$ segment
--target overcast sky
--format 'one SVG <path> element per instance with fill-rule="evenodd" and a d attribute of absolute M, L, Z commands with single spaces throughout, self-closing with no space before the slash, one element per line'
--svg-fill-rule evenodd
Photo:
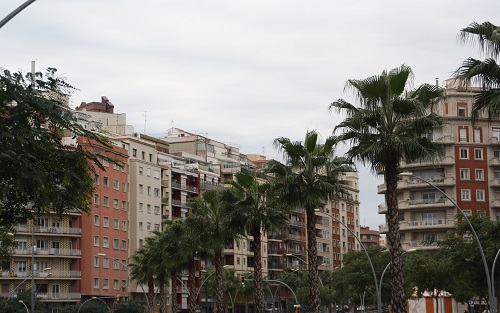
<path fill-rule="evenodd" d="M 459 30 L 473 22 L 489 21 L 499 26 L 500 0 L 387 0 L 304 1 L 288 0 L 219 1 L 163 0 L 38 0 L 0 29 L 0 67 L 15 71 L 30 71 L 30 62 L 35 60 L 38 72 L 53 66 L 71 84 L 79 89 L 72 98 L 72 108 L 83 102 L 100 101 L 101 96 L 107 96 L 118 112 L 127 114 L 128 124 L 134 125 L 137 132 L 160 137 L 173 126 L 223 142 L 238 145 L 241 152 L 264 154 L 271 158 L 280 158 L 272 144 L 274 138 L 283 136 L 296 140 L 302 140 L 307 130 L 317 130 L 326 138 L 343 117 L 327 112 L 327 106 L 339 97 L 352 101 L 352 94 L 343 90 L 347 79 L 362 79 L 405 64 L 411 66 L 415 74 L 415 84 L 442 82 L 451 76 L 463 60 L 470 56 L 479 57 L 478 49 L 456 41 Z M 385 221 L 376 207 L 383 202 L 383 197 L 377 194 L 377 186 L 383 180 L 372 175 L 367 168 L 359 167 L 361 224 L 377 230 Z M 0 20 L 15 9 L 25 0 L 0 0 Z M 345 152 L 347 147 L 338 147 L 338 154 Z"/>

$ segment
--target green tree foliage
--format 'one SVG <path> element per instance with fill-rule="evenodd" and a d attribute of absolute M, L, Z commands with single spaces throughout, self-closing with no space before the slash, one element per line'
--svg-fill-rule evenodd
<path fill-rule="evenodd" d="M 142 313 L 146 312 L 145 307 L 145 303 L 141 301 L 130 300 L 122 303 L 115 304 L 113 313 Z"/>
<path fill-rule="evenodd" d="M 399 226 L 397 190 L 400 160 L 410 162 L 425 159 L 435 159 L 441 155 L 442 147 L 433 143 L 427 135 L 432 132 L 433 127 L 442 126 L 443 118 L 432 112 L 433 105 L 437 99 L 443 96 L 443 89 L 434 85 L 424 84 L 413 90 L 411 85 L 413 73 L 410 67 L 403 65 L 402 66 L 362 80 L 349 79 L 346 88 L 353 90 L 359 106 L 354 105 L 342 99 L 336 100 L 329 106 L 330 110 L 345 113 L 347 117 L 334 129 L 342 131 L 337 140 L 344 142 L 350 142 L 351 146 L 347 153 L 348 159 L 360 161 L 364 165 L 370 165 L 373 173 L 383 173 L 386 188 L 385 199 L 387 206 L 386 220 L 388 227 L 387 240 L 391 257 L 391 295 L 392 309 L 394 313 L 406 312 L 405 295 Z"/>
<path fill-rule="evenodd" d="M 450 289 L 454 282 L 455 278 L 455 273 L 452 261 L 441 252 L 429 251 L 416 251 L 405 257 L 405 281 L 409 286 L 413 286 L 416 296 L 421 297 L 426 291 L 428 295 L 434 297 L 436 302 L 436 308 L 439 309 L 439 306 L 437 305 L 438 297 L 443 296 L 444 292 Z"/>
<path fill-rule="evenodd" d="M 224 304 L 224 297 L 223 274 L 222 268 L 223 264 L 223 256 L 222 252 L 228 242 L 232 242 L 241 237 L 241 227 L 237 227 L 242 224 L 237 222 L 234 212 L 227 204 L 224 199 L 222 190 L 214 190 L 206 190 L 200 197 L 190 199 L 188 204 L 191 209 L 190 218 L 196 220 L 200 231 L 205 232 L 202 236 L 205 240 L 205 246 L 213 252 L 213 259 L 215 267 L 215 297 L 214 313 L 221 313 L 225 311 Z"/>
<path fill-rule="evenodd" d="M 283 205 L 292 208 L 304 208 L 306 213 L 307 247 L 309 298 L 309 313 L 321 313 L 321 305 L 319 291 L 318 263 L 316 237 L 316 210 L 331 197 L 344 193 L 345 182 L 342 176 L 345 172 L 352 171 L 351 163 L 344 158 L 335 156 L 336 139 L 330 136 L 321 144 L 318 132 L 311 131 L 306 133 L 304 141 L 293 141 L 288 138 L 282 137 L 275 139 L 274 144 L 283 155 L 285 160 L 284 164 L 274 159 L 267 163 L 266 171 L 275 175 L 274 183 Z"/>
<path fill-rule="evenodd" d="M 464 302 L 475 296 L 486 298 L 488 293 L 485 271 L 479 248 L 471 233 L 468 223 L 464 219 L 457 224 L 456 232 L 449 232 L 444 240 L 439 243 L 441 252 L 443 253 L 444 257 L 450 260 L 452 266 L 451 270 L 454 274 L 454 283 L 446 290 L 453 294 L 454 298 L 460 301 Z M 500 247 L 500 243 L 497 238 L 500 238 L 500 223 L 497 221 L 491 221 L 489 217 L 480 215 L 474 215 L 468 217 L 478 236 L 486 258 L 489 270 L 491 271 L 494 259 Z M 500 281 L 499 271 L 495 270 L 495 282 Z"/>
<path fill-rule="evenodd" d="M 253 173 L 243 171 L 235 174 L 235 179 L 226 182 L 229 186 L 226 193 L 226 198 L 235 217 L 235 221 L 240 221 L 241 227 L 237 231 L 242 235 L 251 235 L 253 238 L 253 265 L 254 270 L 253 277 L 253 283 L 255 288 L 254 299 L 255 309 L 256 313 L 264 313 L 266 308 L 264 293 L 263 276 L 262 271 L 263 267 L 262 262 L 262 232 L 270 232 L 274 230 L 280 230 L 284 228 L 289 219 L 286 208 L 286 206 L 281 205 L 270 183 L 258 179 L 255 172 Z"/>
<path fill-rule="evenodd" d="M 500 117 L 500 67 L 497 62 L 500 52 L 500 27 L 489 22 L 485 22 L 481 24 L 474 22 L 468 26 L 462 29 L 459 34 L 459 38 L 465 43 L 477 43 L 482 53 L 485 55 L 486 59 L 480 60 L 470 57 L 466 59 L 455 73 L 455 77 L 463 82 L 476 84 L 482 87 L 482 91 L 475 96 L 475 106 L 473 106 L 472 115 L 473 119 L 477 120 L 480 111 L 485 110 L 488 112 L 488 118 L 491 119 Z"/>
<path fill-rule="evenodd" d="M 27 290 L 17 294 L 17 295 L 10 298 L 0 298 L 0 313 L 26 313 L 26 308 L 20 301 L 22 300 L 29 309 L 31 308 L 31 290 Z M 38 299 L 35 299 L 35 313 L 45 313 L 47 309 L 45 304 Z"/>
<path fill-rule="evenodd" d="M 83 115 L 71 112 L 67 104 L 68 99 L 74 88 L 61 79 L 56 77 L 56 69 L 49 68 L 45 76 L 37 72 L 34 85 L 30 75 L 24 76 L 22 72 L 13 73 L 4 69 L 0 74 L 0 236 L 12 231 L 17 217 L 33 218 L 45 212 L 51 211 L 61 214 L 70 210 L 88 212 L 91 198 L 94 189 L 92 172 L 95 166 L 102 167 L 98 149 L 85 149 L 77 145 L 67 145 L 61 138 L 63 133 L 71 134 L 74 138 L 85 137 L 91 146 L 108 146 L 107 140 L 97 133 L 85 128 Z M 5 244 L 5 238 L 1 238 Z"/>

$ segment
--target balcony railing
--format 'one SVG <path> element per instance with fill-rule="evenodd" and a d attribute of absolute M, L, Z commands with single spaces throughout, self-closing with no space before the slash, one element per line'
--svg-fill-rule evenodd
<path fill-rule="evenodd" d="M 412 199 L 408 200 L 408 204 L 411 205 L 418 205 L 431 204 L 435 204 L 439 203 L 440 204 L 445 203 L 445 198 L 440 198 L 436 199 Z"/>
<path fill-rule="evenodd" d="M 38 233 L 48 233 L 59 234 L 80 235 L 81 233 L 81 228 L 69 227 L 50 227 L 34 226 L 30 226 L 26 224 L 19 224 L 15 226 L 15 228 L 16 232 L 20 232 L 31 233 L 31 232 Z"/>
<path fill-rule="evenodd" d="M 44 293 L 38 292 L 35 295 L 43 300 L 57 300 L 59 299 L 64 300 L 80 300 L 81 298 L 81 294 L 79 293 Z M 14 297 L 18 297 L 17 293 L 11 293 L 13 294 L 7 293 L 1 293 L 1 296 L 5 298 Z"/>
<path fill-rule="evenodd" d="M 54 248 L 44 249 L 37 248 L 35 251 L 35 255 L 49 255 L 70 256 L 81 256 L 81 250 L 77 249 L 58 249 Z M 16 249 L 12 252 L 16 255 L 31 255 L 31 249 Z"/>

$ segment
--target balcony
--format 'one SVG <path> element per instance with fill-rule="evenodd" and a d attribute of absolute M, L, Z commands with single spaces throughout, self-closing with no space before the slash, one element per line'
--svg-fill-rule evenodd
<path fill-rule="evenodd" d="M 283 254 L 283 249 L 279 248 L 268 248 L 268 254 L 281 255 Z"/>
<path fill-rule="evenodd" d="M 400 221 L 400 230 L 423 229 L 434 229 L 449 228 L 451 229 L 455 227 L 455 220 L 437 219 L 435 220 L 424 220 L 404 221 Z"/>
<path fill-rule="evenodd" d="M 81 299 L 81 294 L 79 293 L 45 293 L 37 292 L 36 296 L 42 300 L 43 301 L 57 300 L 76 301 L 80 301 Z M 5 298 L 9 298 L 10 296 L 15 297 L 17 297 L 17 293 L 10 294 L 8 293 L 2 293 L 1 296 Z"/>
<path fill-rule="evenodd" d="M 406 242 L 402 242 L 402 249 L 405 250 L 413 249 L 422 250 L 435 250 L 439 249 L 437 242 L 417 241 L 410 241 Z"/>
<path fill-rule="evenodd" d="M 421 199 L 412 199 L 408 200 L 408 205 L 413 206 L 431 205 L 440 204 L 440 205 L 445 203 L 447 199 L 443 198 L 433 199 L 425 199 L 419 198 Z"/>
<path fill-rule="evenodd" d="M 77 279 L 81 278 L 81 271 L 63 271 L 51 270 L 51 274 L 50 278 L 52 279 L 57 278 L 77 278 Z M 31 272 L 29 271 L 21 271 L 23 272 L 15 271 L 4 271 L 0 273 L 2 278 L 6 277 L 13 278 L 22 278 L 31 277 Z M 44 279 L 48 277 L 48 273 L 40 271 L 35 271 L 35 278 L 44 278 Z"/>
<path fill-rule="evenodd" d="M 490 207 L 493 208 L 497 209 L 500 208 L 500 200 L 492 200 L 490 203 Z"/>
<path fill-rule="evenodd" d="M 289 224 L 292 225 L 299 227 L 304 227 L 306 226 L 305 223 L 306 222 L 291 220 L 289 220 Z"/>
<path fill-rule="evenodd" d="M 496 178 L 492 180 L 491 179 L 489 184 L 491 188 L 500 188 L 500 179 Z"/>
<path fill-rule="evenodd" d="M 489 144 L 496 145 L 500 144 L 500 138 L 497 136 L 493 136 L 489 138 Z"/>
<path fill-rule="evenodd" d="M 54 249 L 56 248 L 43 249 L 37 248 L 34 253 L 35 255 L 60 256 L 81 256 L 81 250 L 77 249 Z M 14 255 L 31 255 L 31 249 L 15 249 L 13 252 Z"/>
<path fill-rule="evenodd" d="M 219 189 L 223 188 L 223 186 L 217 183 L 203 182 L 201 183 L 200 184 L 200 189 L 206 190 L 215 189 Z"/>
<path fill-rule="evenodd" d="M 168 187 L 169 185 L 169 180 L 161 180 L 161 186 L 164 187 Z"/>
<path fill-rule="evenodd" d="M 69 227 L 50 227 L 34 226 L 30 226 L 26 224 L 19 224 L 15 226 L 15 229 L 17 233 L 29 233 L 33 232 L 37 234 L 41 234 L 45 233 L 49 234 L 70 235 L 74 235 L 76 236 L 81 235 L 81 228 Z"/>
<path fill-rule="evenodd" d="M 496 167 L 500 166 L 500 158 L 494 158 L 496 157 L 489 159 L 488 164 L 489 162 L 489 166 Z"/>
<path fill-rule="evenodd" d="M 298 241 L 305 242 L 305 236 L 294 234 L 285 234 L 284 239 L 285 240 L 293 240 Z"/>
<path fill-rule="evenodd" d="M 164 205 L 168 205 L 169 203 L 169 197 L 162 197 L 161 199 L 161 203 Z"/>
<path fill-rule="evenodd" d="M 404 161 L 401 162 L 400 170 L 404 170 L 410 170 L 409 169 L 422 167 L 437 166 L 441 165 L 442 166 L 447 166 L 454 165 L 455 163 L 455 158 L 452 156 L 445 156 L 439 160 L 434 161 L 432 160 L 422 160 L 421 162 L 407 163 Z"/>

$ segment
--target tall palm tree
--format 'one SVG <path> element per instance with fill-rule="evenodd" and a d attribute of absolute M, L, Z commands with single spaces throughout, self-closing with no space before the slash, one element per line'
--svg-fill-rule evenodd
<path fill-rule="evenodd" d="M 483 87 L 483 90 L 475 96 L 476 104 L 473 108 L 472 113 L 473 120 L 477 120 L 480 111 L 485 110 L 488 112 L 488 118 L 491 119 L 500 117 L 500 66 L 497 62 L 500 52 L 500 27 L 489 22 L 485 22 L 481 24 L 475 22 L 460 31 L 459 37 L 463 42 L 476 41 L 481 51 L 487 58 L 483 61 L 471 57 L 466 59 L 455 73 L 455 77 L 463 82 L 470 83 L 470 82 L 478 84 Z"/>
<path fill-rule="evenodd" d="M 342 179 L 342 174 L 353 170 L 350 163 L 345 158 L 335 157 L 335 148 L 336 142 L 334 137 L 328 137 L 322 145 L 319 141 L 318 133 L 314 131 L 308 131 L 305 136 L 304 142 L 291 140 L 284 137 L 275 139 L 274 144 L 283 155 L 285 160 L 285 164 L 275 160 L 268 162 L 266 171 L 274 174 L 276 178 L 274 182 L 281 200 L 285 206 L 292 208 L 305 208 L 306 214 L 307 244 L 308 272 L 308 284 L 310 288 L 309 297 L 309 311 L 313 313 L 321 313 L 316 236 L 316 219 L 315 210 L 322 204 L 327 202 L 329 198 L 344 191 L 345 183 Z"/>
<path fill-rule="evenodd" d="M 442 147 L 437 145 L 432 142 L 429 135 L 434 127 L 442 125 L 442 118 L 432 112 L 433 103 L 438 98 L 443 96 L 443 90 L 438 86 L 426 84 L 419 86 L 416 90 L 411 89 L 411 81 L 413 73 L 410 67 L 406 65 L 361 80 L 348 80 L 346 87 L 353 90 L 360 108 L 342 99 L 337 100 L 330 105 L 328 109 L 345 113 L 347 117 L 334 129 L 344 131 L 337 140 L 350 142 L 351 146 L 346 155 L 349 159 L 359 161 L 364 165 L 369 164 L 374 173 L 383 173 L 386 186 L 385 199 L 387 206 L 386 220 L 388 227 L 388 243 L 391 259 L 391 294 L 392 308 L 395 313 L 405 312 L 405 296 L 404 292 L 398 212 L 397 186 L 400 162 L 404 159 L 409 162 L 432 158 L 436 159 L 442 152 Z"/>
<path fill-rule="evenodd" d="M 262 232 L 267 232 L 278 229 L 282 229 L 286 224 L 289 218 L 286 212 L 277 200 L 269 182 L 259 181 L 256 176 L 256 173 L 244 172 L 235 173 L 235 179 L 225 182 L 230 186 L 227 190 L 227 198 L 233 209 L 238 221 L 242 223 L 240 230 L 244 235 L 246 229 L 253 238 L 254 271 L 253 280 L 255 291 L 254 295 L 255 313 L 264 313 L 266 306 L 263 288 L 262 263 Z"/>
<path fill-rule="evenodd" d="M 190 218 L 193 218 L 193 223 L 198 223 L 199 227 L 204 233 L 203 237 L 206 241 L 206 248 L 214 251 L 215 279 L 215 297 L 214 313 L 222 313 L 225 311 L 224 307 L 223 280 L 222 272 L 223 264 L 223 256 L 222 252 L 226 244 L 240 238 L 239 230 L 236 226 L 235 219 L 229 208 L 224 202 L 221 196 L 222 190 L 216 189 L 205 191 L 200 197 L 194 198 L 187 203 L 191 210 Z"/>
<path fill-rule="evenodd" d="M 147 284 L 148 290 L 146 296 L 147 296 L 148 312 L 152 313 L 154 310 L 154 297 L 155 293 L 154 288 L 154 276 L 155 274 L 153 265 L 152 250 L 150 246 L 145 244 L 130 256 L 132 261 L 129 265 L 131 278 L 139 284 Z"/>

